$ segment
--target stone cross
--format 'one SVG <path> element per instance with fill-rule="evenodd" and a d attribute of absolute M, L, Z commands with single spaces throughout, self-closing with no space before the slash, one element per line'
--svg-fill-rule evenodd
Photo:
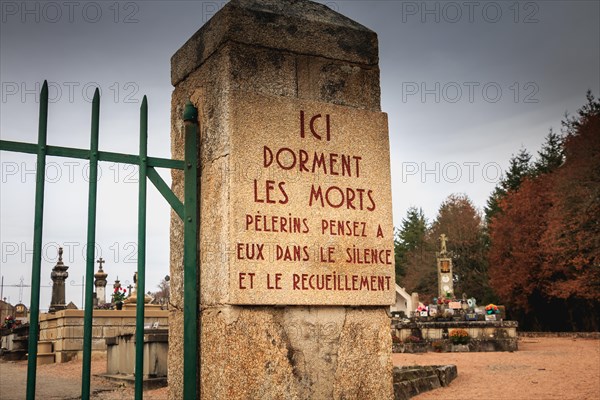
<path fill-rule="evenodd" d="M 441 249 L 440 253 L 443 254 L 447 252 L 447 247 L 446 245 L 447 237 L 445 234 L 441 234 L 440 237 L 441 245 Z"/>

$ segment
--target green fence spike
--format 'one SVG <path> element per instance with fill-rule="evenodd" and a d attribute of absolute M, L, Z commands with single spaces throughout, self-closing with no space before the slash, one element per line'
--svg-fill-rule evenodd
<path fill-rule="evenodd" d="M 48 84 L 45 80 L 41 90 L 39 112 L 38 140 L 37 149 L 36 182 L 35 199 L 34 234 L 31 292 L 30 311 L 30 325 L 28 343 L 27 391 L 26 396 L 27 400 L 34 400 L 36 388 L 37 346 L 39 331 L 39 311 L 41 260 L 42 244 L 43 220 L 44 193 L 46 154 L 48 107 Z"/>
<path fill-rule="evenodd" d="M 93 285 L 94 275 L 95 253 L 96 213 L 97 187 L 98 166 L 99 128 L 100 96 L 98 87 L 96 88 L 92 103 L 92 115 L 89 156 L 90 169 L 89 176 L 88 211 L 87 234 L 85 296 L 84 319 L 83 357 L 82 374 L 82 391 L 81 396 L 82 400 L 88 400 L 90 396 L 92 329 L 93 305 Z"/>
<path fill-rule="evenodd" d="M 188 100 L 185 105 L 184 109 L 183 118 L 184 121 L 197 121 L 198 113 L 197 109 L 196 109 L 192 103 Z"/>
<path fill-rule="evenodd" d="M 140 109 L 140 130 L 139 153 L 139 193 L 138 200 L 138 235 L 137 274 L 138 272 L 137 285 L 136 319 L 135 368 L 135 400 L 143 400 L 143 368 L 144 322 L 145 274 L 146 238 L 146 205 L 147 183 L 147 134 L 148 112 L 147 98 L 144 96 Z"/>

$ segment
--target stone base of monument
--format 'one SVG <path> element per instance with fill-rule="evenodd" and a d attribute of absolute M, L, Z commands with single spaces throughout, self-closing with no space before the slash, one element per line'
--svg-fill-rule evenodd
<path fill-rule="evenodd" d="M 453 344 L 451 348 L 451 351 L 454 352 L 468 352 L 470 351 L 469 346 L 470 345 L 464 344 Z"/>
<path fill-rule="evenodd" d="M 458 374 L 456 365 L 447 365 L 445 366 L 417 366 L 395 367 L 393 371 L 394 400 L 405 400 L 427 391 L 442 387 L 448 386 L 452 380 L 456 378 Z"/>
<path fill-rule="evenodd" d="M 55 362 L 64 363 L 76 359 L 81 359 L 83 355 L 84 319 L 84 310 L 65 310 L 52 314 L 40 313 L 40 340 L 52 342 L 55 355 Z M 134 334 L 136 326 L 136 310 L 94 310 L 92 325 L 92 354 L 105 355 L 107 350 L 105 338 L 117 336 L 123 334 Z M 145 310 L 144 325 L 164 328 L 168 327 L 168 311 L 151 308 Z M 25 340 L 23 348 L 27 349 L 27 340 Z"/>
<path fill-rule="evenodd" d="M 56 354 L 54 353 L 53 342 L 49 341 L 39 341 L 37 345 L 37 365 L 53 364 L 56 360 Z"/>
<path fill-rule="evenodd" d="M 400 320 L 392 319 L 392 334 L 400 339 L 400 343 L 394 344 L 393 352 L 402 352 L 407 353 L 420 352 L 422 347 L 426 347 L 428 351 L 444 351 L 496 352 L 505 351 L 513 352 L 518 350 L 518 335 L 517 331 L 518 323 L 514 321 L 457 321 L 435 322 L 404 322 Z M 448 338 L 449 332 L 455 329 L 463 329 L 467 331 L 469 336 L 469 343 L 461 346 L 452 344 Z M 419 343 L 419 351 L 411 351 L 415 347 L 413 343 L 404 343 L 410 336 L 421 338 L 423 342 Z"/>
<path fill-rule="evenodd" d="M 144 334 L 143 359 L 144 357 L 143 380 L 143 385 L 145 389 L 166 386 L 167 380 L 168 329 L 145 329 Z M 128 384 L 135 385 L 135 334 L 125 334 L 114 337 L 106 338 L 107 352 L 107 373 L 99 376 L 112 380 L 116 380 Z"/>
<path fill-rule="evenodd" d="M 162 310 L 161 305 L 155 304 L 144 304 L 144 309 L 147 310 Z M 123 306 L 122 310 L 136 310 L 138 304 L 134 303 L 124 303 Z"/>
<path fill-rule="evenodd" d="M 10 330 L 6 330 L 2 334 L 0 345 L 0 355 L 3 361 L 18 361 L 27 359 L 28 333 L 29 325 L 23 325 L 23 326 Z"/>

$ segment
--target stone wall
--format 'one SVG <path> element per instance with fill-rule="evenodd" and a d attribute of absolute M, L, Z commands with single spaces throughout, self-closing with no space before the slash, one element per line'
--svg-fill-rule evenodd
<path fill-rule="evenodd" d="M 432 342 L 445 340 L 449 345 L 448 334 L 452 329 L 466 329 L 470 339 L 468 346 L 470 351 L 518 351 L 518 335 L 517 331 L 518 323 L 514 321 L 465 321 L 443 322 L 397 322 L 392 322 L 392 335 L 396 336 L 403 343 L 397 343 L 393 345 L 394 352 L 418 352 L 432 350 Z M 417 336 L 423 339 L 423 343 L 404 343 L 409 336 Z"/>
<path fill-rule="evenodd" d="M 67 362 L 75 358 L 81 358 L 83 349 L 84 310 L 62 310 L 53 314 L 47 313 L 40 314 L 40 341 L 49 341 L 53 343 L 53 348 L 55 355 L 55 362 Z M 135 310 L 94 310 L 92 322 L 92 352 L 106 352 L 106 338 L 126 334 L 131 334 L 135 332 L 136 319 Z M 161 310 L 145 310 L 145 324 L 153 324 L 157 322 L 160 328 L 168 328 L 168 312 Z"/>

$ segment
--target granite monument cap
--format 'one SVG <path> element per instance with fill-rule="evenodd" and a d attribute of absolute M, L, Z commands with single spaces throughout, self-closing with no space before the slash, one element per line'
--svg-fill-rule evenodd
<path fill-rule="evenodd" d="M 370 65 L 378 65 L 378 51 L 377 34 L 364 26 L 336 12 L 325 5 L 306 0 L 232 0 L 221 9 L 176 52 L 171 59 L 171 82 L 175 86 L 206 61 L 220 46 L 229 41 L 255 46 L 279 49 L 299 54 L 318 56 Z"/>

